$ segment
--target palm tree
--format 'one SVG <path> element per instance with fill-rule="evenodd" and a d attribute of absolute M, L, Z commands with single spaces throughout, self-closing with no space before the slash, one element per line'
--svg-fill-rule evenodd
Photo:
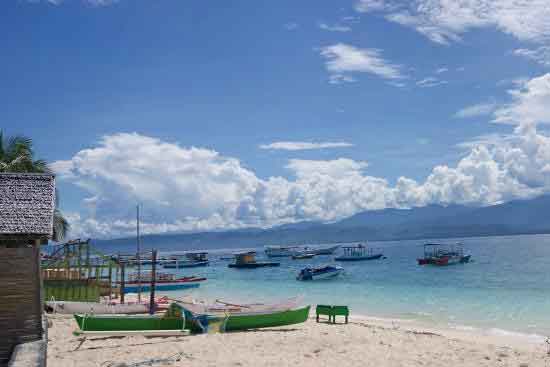
<path fill-rule="evenodd" d="M 38 159 L 34 161 L 34 153 L 31 139 L 23 136 L 14 136 L 5 138 L 2 131 L 0 131 L 0 172 L 33 173 L 52 173 L 46 161 Z M 58 207 L 59 205 L 57 190 L 56 191 L 56 207 L 54 211 L 53 226 L 53 240 L 60 241 L 64 239 L 67 233 L 70 228 L 69 224 L 62 214 Z"/>

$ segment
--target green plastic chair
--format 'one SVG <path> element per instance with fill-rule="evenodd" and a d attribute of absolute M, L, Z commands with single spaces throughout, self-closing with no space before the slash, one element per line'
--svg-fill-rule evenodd
<path fill-rule="evenodd" d="M 340 316 L 344 316 L 345 318 L 345 323 L 348 324 L 349 310 L 348 306 L 332 306 L 332 312 L 333 322 L 336 323 L 336 319 L 335 319 L 337 315 Z"/>
<path fill-rule="evenodd" d="M 332 308 L 332 306 L 328 305 L 317 305 L 316 308 L 316 322 L 319 322 L 319 319 L 320 315 L 327 315 L 329 319 L 328 320 L 330 324 L 331 320 L 331 319 L 333 315 Z"/>

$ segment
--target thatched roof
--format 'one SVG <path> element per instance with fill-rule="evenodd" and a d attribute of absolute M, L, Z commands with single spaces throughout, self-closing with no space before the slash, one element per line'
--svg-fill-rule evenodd
<path fill-rule="evenodd" d="M 55 206 L 55 180 L 53 175 L 47 174 L 34 174 L 0 173 L 0 237 L 5 235 L 51 237 L 53 229 L 53 214 Z"/>

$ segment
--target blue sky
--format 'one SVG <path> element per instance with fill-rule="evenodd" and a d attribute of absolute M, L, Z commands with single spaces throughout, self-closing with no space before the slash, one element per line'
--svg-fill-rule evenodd
<path fill-rule="evenodd" d="M 158 232 L 265 226 L 302 220 L 336 220 L 363 210 L 453 203 L 484 205 L 546 193 L 550 180 L 546 175 L 546 130 L 550 55 L 549 11 L 542 1 L 519 5 L 509 0 L 457 2 L 419 0 L 408 2 L 374 0 L 338 1 L 219 2 L 164 0 L 90 0 L 40 1 L 8 0 L 0 6 L 3 53 L 0 62 L 1 127 L 7 134 L 23 134 L 33 138 L 39 155 L 55 164 L 63 207 L 73 224 L 74 234 L 109 237 L 127 234 L 136 201 L 143 204 L 149 232 Z M 265 149 L 278 142 L 288 149 Z M 176 162 L 173 168 L 167 168 L 166 161 Z"/>

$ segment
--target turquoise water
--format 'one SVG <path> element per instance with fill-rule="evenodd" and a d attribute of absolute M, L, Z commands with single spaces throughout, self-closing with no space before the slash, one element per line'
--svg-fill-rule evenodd
<path fill-rule="evenodd" d="M 225 251 L 210 251 L 212 260 L 210 267 L 174 270 L 180 275 L 204 275 L 209 279 L 195 291 L 166 292 L 175 298 L 187 293 L 197 297 L 218 298 L 239 302 L 264 300 L 269 301 L 301 295 L 312 304 L 348 304 L 354 313 L 387 318 L 410 319 L 449 326 L 469 326 L 485 329 L 501 329 L 529 334 L 550 335 L 550 235 L 532 235 L 524 236 L 470 238 L 438 241 L 450 243 L 459 242 L 464 244 L 465 252 L 472 255 L 472 263 L 443 267 L 418 266 L 415 259 L 422 254 L 422 241 L 371 242 L 370 245 L 381 248 L 388 259 L 351 263 L 342 263 L 346 271 L 344 276 L 332 280 L 312 282 L 301 282 L 294 280 L 297 273 L 303 266 L 332 263 L 332 256 L 320 256 L 314 259 L 302 260 L 280 259 L 281 266 L 276 268 L 232 269 L 227 267 L 229 260 L 220 260 L 218 254 Z"/>

